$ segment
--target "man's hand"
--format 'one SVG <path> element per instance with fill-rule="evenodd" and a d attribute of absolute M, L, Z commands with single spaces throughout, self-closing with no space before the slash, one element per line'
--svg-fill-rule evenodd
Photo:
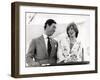
<path fill-rule="evenodd" d="M 49 66 L 51 64 L 41 64 L 41 66 Z"/>
<path fill-rule="evenodd" d="M 27 64 L 32 67 L 35 67 L 38 66 L 36 67 L 40 66 L 39 62 L 32 62 L 31 64 Z"/>

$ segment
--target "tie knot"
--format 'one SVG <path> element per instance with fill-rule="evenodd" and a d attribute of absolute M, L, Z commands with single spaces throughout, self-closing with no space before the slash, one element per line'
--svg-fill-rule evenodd
<path fill-rule="evenodd" d="M 50 39 L 49 35 L 47 38 L 48 39 Z"/>

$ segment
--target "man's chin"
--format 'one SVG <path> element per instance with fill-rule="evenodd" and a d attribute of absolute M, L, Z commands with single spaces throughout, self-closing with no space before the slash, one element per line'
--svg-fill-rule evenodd
<path fill-rule="evenodd" d="M 50 35 L 48 36 L 50 36 L 54 35 L 52 34 Z"/>

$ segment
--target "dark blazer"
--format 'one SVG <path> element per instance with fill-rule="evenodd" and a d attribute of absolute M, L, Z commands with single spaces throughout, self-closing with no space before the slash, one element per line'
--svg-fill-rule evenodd
<path fill-rule="evenodd" d="M 42 65 L 40 64 L 56 64 L 57 60 L 57 51 L 58 45 L 56 40 L 52 39 L 50 41 L 52 48 L 50 56 L 48 54 L 44 40 L 43 34 L 42 36 L 41 36 L 37 38 L 32 40 L 29 47 L 28 53 L 26 55 L 26 61 L 29 66 L 37 66 L 35 65 L 40 66 Z M 36 60 L 33 60 L 34 59 Z"/>

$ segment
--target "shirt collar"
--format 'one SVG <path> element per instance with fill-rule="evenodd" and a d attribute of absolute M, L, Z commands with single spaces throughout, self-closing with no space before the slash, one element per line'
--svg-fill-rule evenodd
<path fill-rule="evenodd" d="M 47 39 L 47 35 L 45 34 L 43 34 L 43 36 L 46 40 Z"/>
<path fill-rule="evenodd" d="M 44 39 L 47 39 L 48 36 L 45 34 L 43 34 Z M 49 38 L 51 38 L 50 35 Z"/>

